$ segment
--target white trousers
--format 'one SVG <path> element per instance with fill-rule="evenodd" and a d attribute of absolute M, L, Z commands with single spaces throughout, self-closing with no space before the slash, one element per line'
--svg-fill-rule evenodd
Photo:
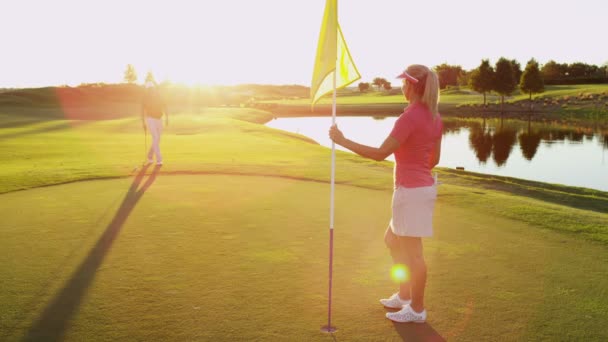
<path fill-rule="evenodd" d="M 160 119 L 150 117 L 146 117 L 146 121 L 148 129 L 152 138 L 152 143 L 148 152 L 147 158 L 150 162 L 155 154 L 157 164 L 162 161 L 162 156 L 160 152 L 160 141 L 162 130 L 162 120 Z"/>

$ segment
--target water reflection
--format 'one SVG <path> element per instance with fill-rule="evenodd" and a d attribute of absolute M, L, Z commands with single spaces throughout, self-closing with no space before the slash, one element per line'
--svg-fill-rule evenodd
<path fill-rule="evenodd" d="M 531 161 L 535 155 L 540 144 L 542 138 L 540 134 L 536 132 L 532 132 L 528 130 L 528 131 L 524 132 L 519 135 L 518 139 L 521 149 L 523 155 L 527 160 Z"/>
<path fill-rule="evenodd" d="M 492 151 L 493 141 L 493 136 L 492 132 L 487 130 L 484 120 L 484 125 L 476 124 L 471 127 L 471 131 L 469 135 L 469 142 L 471 147 L 475 152 L 477 158 L 480 162 L 485 163 L 491 155 Z"/>
<path fill-rule="evenodd" d="M 478 159 L 481 163 L 485 163 L 491 154 L 497 166 L 501 166 L 505 164 L 515 144 L 518 139 L 517 130 L 509 126 L 505 127 L 503 120 L 495 131 L 488 128 L 485 119 L 482 124 L 476 123 L 470 127 L 471 131 L 469 135 L 469 142 L 471 147 L 475 152 Z M 537 149 L 540 142 L 540 135 L 525 132 L 519 135 L 519 141 L 523 152 L 527 159 L 531 160 Z M 538 142 L 534 145 L 536 139 L 538 135 Z"/>
<path fill-rule="evenodd" d="M 506 164 L 516 144 L 520 147 L 522 155 L 527 161 L 532 161 L 537 153 L 542 141 L 549 146 L 558 142 L 573 144 L 580 144 L 593 141 L 595 134 L 593 128 L 556 126 L 509 120 L 489 120 L 481 119 L 477 121 L 465 120 L 447 120 L 444 124 L 444 134 L 462 134 L 462 129 L 468 129 L 469 146 L 473 150 L 478 161 L 482 164 L 487 163 L 490 158 L 500 167 Z M 603 149 L 608 149 L 608 134 L 597 135 Z"/>

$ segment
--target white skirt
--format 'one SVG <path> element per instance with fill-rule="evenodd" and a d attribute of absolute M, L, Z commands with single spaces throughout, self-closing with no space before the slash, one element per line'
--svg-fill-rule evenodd
<path fill-rule="evenodd" d="M 414 188 L 397 187 L 393 193 L 392 204 L 392 216 L 390 226 L 395 235 L 414 237 L 429 237 L 433 235 L 433 224 L 432 226 L 434 208 L 437 196 L 437 185 Z"/>

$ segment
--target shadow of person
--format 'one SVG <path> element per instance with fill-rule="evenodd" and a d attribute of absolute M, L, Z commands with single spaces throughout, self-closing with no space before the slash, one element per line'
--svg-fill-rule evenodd
<path fill-rule="evenodd" d="M 143 185 L 139 188 L 149 166 L 144 166 L 135 177 L 122 202 L 120 207 L 107 227 L 85 259 L 78 267 L 64 287 L 47 306 L 34 324 L 29 329 L 23 341 L 57 341 L 62 339 L 70 321 L 77 309 L 88 288 L 91 284 L 99 268 L 126 220 L 139 200 L 156 179 L 160 166 L 155 167 Z"/>
<path fill-rule="evenodd" d="M 433 342 L 446 341 L 446 339 L 444 338 L 427 323 L 402 323 L 392 322 L 396 330 L 399 334 L 403 341 L 413 342 L 418 341 L 423 342 Z"/>

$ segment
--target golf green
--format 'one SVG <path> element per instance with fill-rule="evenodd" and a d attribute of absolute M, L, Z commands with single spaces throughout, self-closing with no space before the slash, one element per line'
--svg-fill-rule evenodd
<path fill-rule="evenodd" d="M 332 337 L 319 331 L 327 321 L 329 184 L 274 177 L 219 175 L 172 175 L 151 168 L 130 178 L 87 181 L 0 194 L 0 216 L 3 220 L 0 261 L 0 339 L 10 340 L 114 341 L 118 340 L 247 341 L 332 341 Z M 390 216 L 391 192 L 338 184 L 336 191 L 335 247 L 332 322 L 339 329 L 333 336 L 342 341 L 373 341 L 430 339 L 469 340 L 600 340 L 608 338 L 605 322 L 608 317 L 607 246 L 516 221 L 457 205 L 453 199 L 464 194 L 483 200 L 483 191 L 472 194 L 467 187 L 441 185 L 435 221 L 436 237 L 425 240 L 425 254 L 429 270 L 426 304 L 429 315 L 428 324 L 393 324 L 383 316 L 386 311 L 377 301 L 397 289 L 389 278 L 390 258 L 381 238 Z"/>

